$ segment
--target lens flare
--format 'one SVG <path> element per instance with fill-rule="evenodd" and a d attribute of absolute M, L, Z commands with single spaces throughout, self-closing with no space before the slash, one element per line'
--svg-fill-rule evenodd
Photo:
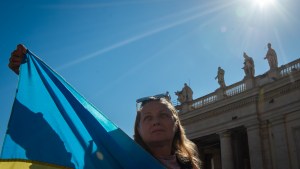
<path fill-rule="evenodd" d="M 264 8 L 265 8 L 269 5 L 273 3 L 273 0 L 255 0 L 255 4 L 259 6 L 261 9 Z"/>

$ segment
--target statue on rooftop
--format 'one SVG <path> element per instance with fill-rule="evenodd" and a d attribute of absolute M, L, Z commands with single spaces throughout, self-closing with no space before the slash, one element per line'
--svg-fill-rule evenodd
<path fill-rule="evenodd" d="M 250 77 L 254 77 L 255 75 L 255 69 L 254 62 L 251 56 L 250 58 L 244 51 L 243 58 L 244 56 L 244 67 L 241 69 L 244 69 L 245 74 L 245 78 Z"/>
<path fill-rule="evenodd" d="M 221 89 L 224 89 L 226 86 L 224 78 L 225 72 L 221 67 L 218 67 L 217 77 L 216 75 L 215 79 L 218 79 L 218 83 L 219 83 Z"/>
<path fill-rule="evenodd" d="M 278 68 L 277 54 L 276 54 L 275 50 L 271 48 L 271 43 L 268 43 L 268 50 L 266 55 L 264 59 L 267 59 L 269 64 L 270 70 L 274 70 Z"/>
<path fill-rule="evenodd" d="M 191 88 L 185 83 L 184 82 L 184 86 L 181 91 L 178 91 L 174 93 L 178 96 L 178 99 L 177 100 L 181 103 L 183 103 L 188 102 L 193 100 L 193 92 Z"/>

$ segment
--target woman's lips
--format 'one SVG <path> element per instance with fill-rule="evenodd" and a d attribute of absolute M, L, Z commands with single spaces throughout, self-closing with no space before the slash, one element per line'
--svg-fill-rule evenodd
<path fill-rule="evenodd" d="M 156 133 L 165 131 L 162 129 L 155 129 L 154 131 L 153 129 L 151 133 Z"/>

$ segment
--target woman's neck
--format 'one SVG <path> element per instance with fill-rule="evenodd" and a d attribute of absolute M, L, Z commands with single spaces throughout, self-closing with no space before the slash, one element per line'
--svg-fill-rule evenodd
<path fill-rule="evenodd" d="M 157 146 L 153 146 L 149 147 L 152 154 L 157 158 L 163 157 L 170 156 L 172 151 L 171 150 L 171 146 L 167 145 L 155 145 Z"/>

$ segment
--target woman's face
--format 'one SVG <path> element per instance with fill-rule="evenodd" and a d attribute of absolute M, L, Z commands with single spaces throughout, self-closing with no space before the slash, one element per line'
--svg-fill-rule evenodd
<path fill-rule="evenodd" d="M 140 119 L 138 127 L 138 131 L 143 140 L 149 147 L 154 146 L 166 144 L 172 145 L 173 140 L 176 130 L 177 127 L 175 121 L 176 121 L 170 109 L 164 104 L 158 100 L 156 101 L 152 101 L 144 105 L 141 111 L 140 112 Z"/>

